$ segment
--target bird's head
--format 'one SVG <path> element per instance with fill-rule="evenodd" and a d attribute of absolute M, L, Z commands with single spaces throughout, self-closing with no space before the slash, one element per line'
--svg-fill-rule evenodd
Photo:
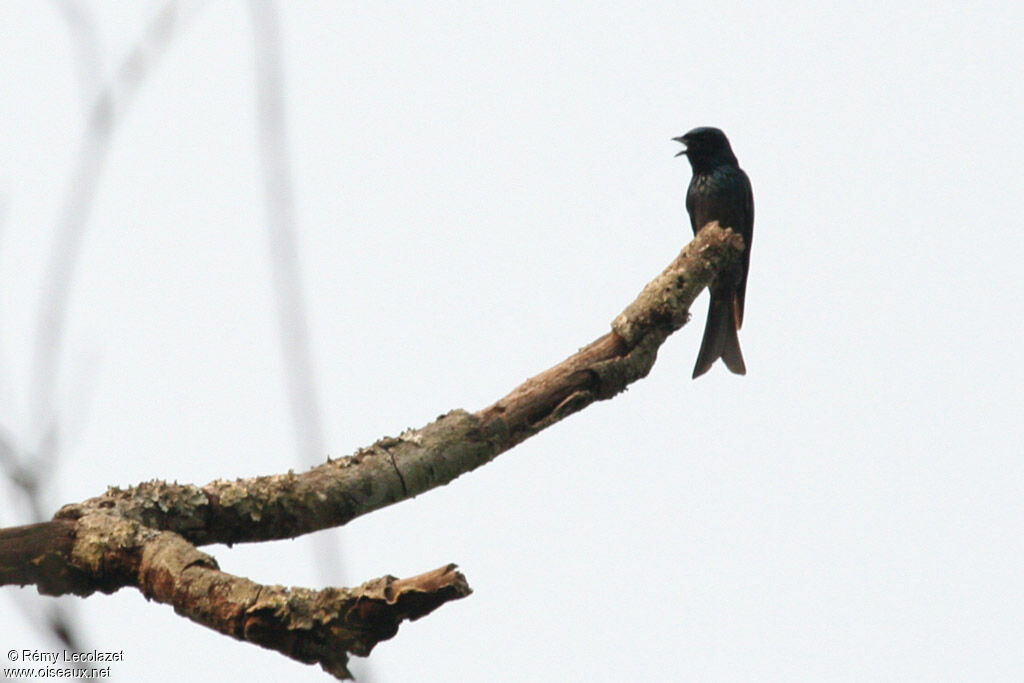
<path fill-rule="evenodd" d="M 675 155 L 677 156 L 686 155 L 695 168 L 711 165 L 721 161 L 735 163 L 736 161 L 729 142 L 726 136 L 720 129 L 712 127 L 698 127 L 679 137 L 672 139 L 687 146 Z"/>

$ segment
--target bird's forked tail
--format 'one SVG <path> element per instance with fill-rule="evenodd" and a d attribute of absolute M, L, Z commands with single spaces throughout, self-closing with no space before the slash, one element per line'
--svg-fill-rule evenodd
<path fill-rule="evenodd" d="M 694 379 L 708 371 L 717 359 L 721 357 L 729 370 L 735 374 L 746 375 L 746 370 L 738 339 L 735 309 L 735 298 L 729 293 L 712 291 L 704 334 L 692 376 Z"/>

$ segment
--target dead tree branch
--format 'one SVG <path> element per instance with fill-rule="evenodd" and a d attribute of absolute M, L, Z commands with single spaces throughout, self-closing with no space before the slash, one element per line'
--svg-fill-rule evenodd
<path fill-rule="evenodd" d="M 559 364 L 530 379 L 492 405 L 477 412 L 453 410 L 424 427 L 382 439 L 348 457 L 329 461 L 305 472 L 216 481 L 203 486 L 151 481 L 127 489 L 111 488 L 102 496 L 63 507 L 50 523 L 0 530 L 0 584 L 34 584 L 44 594 L 107 592 L 133 585 L 149 598 L 173 605 L 178 613 L 225 634 L 274 649 L 303 662 L 316 662 L 338 677 L 347 676 L 347 652 L 365 656 L 379 640 L 393 637 L 402 619 L 414 619 L 470 592 L 464 577 L 452 565 L 409 579 L 380 578 L 353 589 L 328 588 L 321 591 L 262 585 L 220 572 L 214 559 L 195 548 L 203 544 L 251 542 L 288 538 L 343 524 L 359 516 L 441 486 L 482 465 L 545 428 L 597 401 L 611 398 L 651 371 L 659 346 L 689 319 L 688 309 L 701 290 L 745 248 L 740 236 L 711 222 L 680 254 L 613 322 L 611 330 Z"/>
<path fill-rule="evenodd" d="M 307 664 L 316 663 L 338 678 L 350 678 L 347 666 L 349 653 L 366 656 L 379 641 L 394 637 L 402 620 L 417 620 L 448 601 L 467 596 L 471 591 L 463 575 L 452 564 L 405 580 L 386 575 L 355 588 L 328 588 L 319 591 L 263 585 L 220 571 L 216 561 L 174 532 L 159 531 L 113 515 L 95 512 L 74 522 L 67 520 L 0 530 L 0 582 L 36 583 L 40 593 L 53 594 L 72 592 L 83 596 L 97 590 L 110 593 L 126 585 L 136 586 L 148 599 L 173 606 L 178 614 L 225 635 L 266 647 Z"/>

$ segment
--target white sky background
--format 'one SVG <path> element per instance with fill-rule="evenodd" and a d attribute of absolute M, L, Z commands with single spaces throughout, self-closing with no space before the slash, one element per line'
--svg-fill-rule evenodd
<path fill-rule="evenodd" d="M 282 10 L 289 126 L 302 266 L 330 454 L 337 457 L 457 407 L 476 411 L 595 338 L 690 238 L 683 200 L 691 169 L 669 139 L 701 124 L 722 127 L 753 182 L 757 213 L 742 347 L 750 374 L 733 377 L 720 364 L 695 383 L 689 379 L 703 327 L 705 296 L 689 325 L 667 341 L 650 376 L 616 399 L 589 408 L 442 489 L 357 520 L 339 532 L 345 561 L 333 583 L 349 585 L 387 573 L 406 576 L 457 561 L 476 592 L 403 629 L 369 658 L 374 681 L 539 680 L 915 679 L 1018 680 L 1024 675 L 1024 396 L 1020 200 L 1024 196 L 1020 3 L 642 3 L 317 3 L 290 3 Z M 70 435 L 53 485 L 51 508 L 154 477 L 195 483 L 297 469 L 273 304 L 255 125 L 251 21 L 244 3 L 215 1 L 198 11 L 145 82 L 118 131 L 99 186 L 74 284 L 59 392 Z M 40 282 L 83 122 L 67 28 L 51 3 L 0 4 L 0 194 L 0 426 L 29 443 L 29 364 Z M 330 680 L 320 669 L 211 633 L 125 590 L 73 602 L 89 647 L 125 650 L 127 662 L 112 667 L 117 680 Z M 308 539 L 210 550 L 225 570 L 268 583 L 322 586 Z M 108 76 L 158 4 L 93 4 Z M 0 649 L 55 648 L 19 615 L 5 587 Z M 5 486 L 2 524 L 26 522 Z"/>

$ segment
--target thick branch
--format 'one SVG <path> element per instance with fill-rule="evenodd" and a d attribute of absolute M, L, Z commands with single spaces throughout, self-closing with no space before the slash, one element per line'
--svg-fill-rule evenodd
<path fill-rule="evenodd" d="M 74 519 L 95 511 L 112 512 L 155 529 L 174 531 L 195 544 L 250 542 L 286 538 L 344 524 L 356 517 L 445 484 L 482 465 L 532 435 L 597 400 L 611 398 L 633 382 L 647 375 L 664 340 L 687 321 L 689 306 L 720 269 L 742 252 L 742 237 L 711 222 L 681 253 L 613 322 L 612 331 L 589 344 L 563 362 L 530 379 L 491 406 L 472 414 L 459 409 L 448 413 L 427 426 L 382 439 L 348 457 L 330 461 L 301 474 L 291 473 L 230 481 L 219 480 L 202 487 L 153 481 L 127 489 L 113 488 L 98 498 L 64 507 L 56 517 Z"/>
<path fill-rule="evenodd" d="M 152 481 L 125 490 L 113 488 L 101 497 L 63 507 L 50 523 L 0 530 L 0 585 L 34 583 L 43 594 L 111 592 L 125 586 L 136 586 L 149 598 L 174 606 L 178 613 L 227 635 L 274 649 L 305 663 L 316 662 L 338 677 L 347 676 L 347 653 L 367 654 L 378 641 L 392 637 L 403 619 L 414 619 L 470 592 L 463 576 L 451 565 L 405 581 L 386 576 L 354 589 L 314 590 L 262 585 L 220 571 L 214 559 L 196 549 L 195 544 L 270 540 L 295 536 L 333 526 L 449 482 L 596 400 L 609 399 L 649 372 L 665 339 L 688 320 L 691 301 L 745 248 L 739 235 L 710 223 L 612 324 L 612 330 L 561 363 L 529 380 L 492 405 L 475 413 L 454 410 L 421 429 L 382 439 L 348 457 L 326 463 L 305 472 L 210 483 L 203 487 Z"/>
<path fill-rule="evenodd" d="M 319 590 L 264 585 L 220 571 L 215 560 L 175 533 L 155 530 L 111 514 L 93 513 L 75 521 L 63 520 L 0 531 L 0 543 L 5 561 L 18 557 L 28 567 L 42 568 L 43 581 L 38 573 L 3 574 L 4 584 L 38 581 L 40 592 L 73 592 L 83 595 L 99 590 L 110 593 L 124 586 L 136 586 L 147 598 L 173 606 L 176 612 L 217 632 L 278 651 L 305 664 L 317 663 L 338 678 L 351 678 L 347 669 L 348 653 L 367 656 L 377 643 L 395 636 L 402 621 L 418 619 L 449 601 L 467 596 L 471 591 L 463 575 L 452 564 L 405 580 L 386 575 L 355 588 L 330 588 Z"/>
<path fill-rule="evenodd" d="M 0 529 L 0 585 L 19 584 L 37 584 L 41 593 L 47 593 L 50 585 L 63 587 L 55 592 L 75 592 L 72 587 L 78 584 L 76 578 L 82 573 L 67 562 L 74 542 L 75 522 L 68 520 L 57 520 L 49 522 Z"/>

